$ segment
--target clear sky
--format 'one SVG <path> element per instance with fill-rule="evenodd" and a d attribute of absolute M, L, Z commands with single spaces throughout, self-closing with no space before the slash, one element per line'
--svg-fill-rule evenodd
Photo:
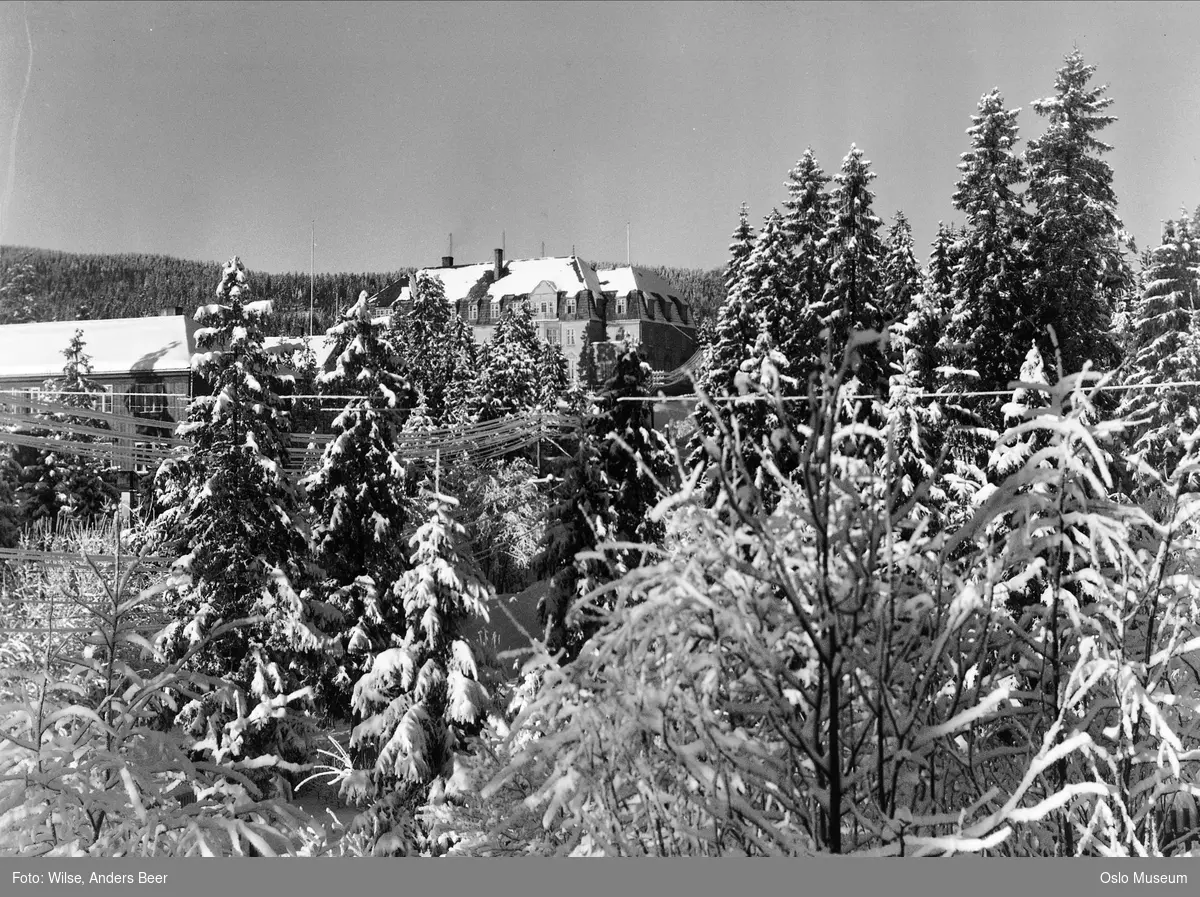
<path fill-rule="evenodd" d="M 1200 4 L 1136 3 L 552 3 L 198 3 L 0 2 L 0 242 L 84 252 L 151 252 L 212 261 L 239 254 L 253 271 L 308 270 L 311 220 L 316 219 L 316 268 L 321 271 L 378 271 L 437 262 L 452 231 L 457 261 L 486 261 L 504 233 L 509 257 L 577 253 L 596 260 L 623 260 L 629 221 L 634 262 L 707 267 L 722 264 L 742 200 L 756 223 L 786 198 L 783 180 L 807 145 L 831 174 L 854 141 L 874 164 L 878 214 L 886 219 L 902 207 L 914 225 L 922 259 L 939 220 L 955 220 L 950 198 L 970 116 L 982 94 L 998 86 L 1019 117 L 1023 140 L 1044 130 L 1029 101 L 1051 94 L 1061 58 L 1077 45 L 1110 89 L 1118 122 L 1106 131 L 1122 217 L 1142 247 L 1158 242 L 1159 222 L 1200 201 Z"/>

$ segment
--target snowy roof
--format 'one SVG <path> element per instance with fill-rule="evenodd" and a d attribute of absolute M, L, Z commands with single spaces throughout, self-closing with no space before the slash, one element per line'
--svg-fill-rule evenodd
<path fill-rule="evenodd" d="M 83 331 L 84 353 L 92 358 L 93 375 L 109 375 L 139 372 L 160 374 L 190 371 L 191 356 L 195 348 L 194 333 L 197 326 L 185 315 L 97 320 L 47 322 L 0 325 L 0 378 L 52 377 L 61 373 L 65 363 L 63 352 L 77 329 Z"/>
<path fill-rule="evenodd" d="M 323 368 L 331 356 L 334 346 L 333 340 L 329 339 L 326 334 L 315 334 L 311 336 L 301 336 L 265 337 L 263 343 L 264 349 L 270 354 L 289 354 L 301 351 L 307 346 L 313 353 L 317 366 Z"/>
<path fill-rule="evenodd" d="M 679 299 L 679 291 L 661 276 L 645 268 L 632 266 L 598 272 L 604 292 L 612 292 L 619 296 L 626 296 L 632 290 L 639 290 L 648 294 L 653 293 L 674 299 Z"/>
<path fill-rule="evenodd" d="M 493 270 L 493 264 L 469 264 L 453 268 L 443 268 L 425 269 L 424 273 L 435 276 L 441 279 L 447 299 L 452 302 L 465 298 L 469 292 L 488 272 Z"/>
<path fill-rule="evenodd" d="M 527 295 L 544 281 L 552 283 L 557 291 L 573 296 L 586 289 L 599 295 L 601 288 L 600 280 L 595 270 L 590 264 L 572 256 L 531 259 L 512 259 L 505 263 L 506 274 L 488 287 L 488 295 L 494 299 L 509 295 Z M 441 278 L 448 302 L 456 302 L 466 297 L 472 288 L 488 273 L 494 270 L 494 263 L 481 263 L 448 268 L 426 268 L 418 272 Z M 403 302 L 411 298 L 410 288 L 404 287 L 400 291 L 397 301 Z"/>
<path fill-rule="evenodd" d="M 573 296 L 585 289 L 590 290 L 599 295 L 601 291 L 600 280 L 594 268 L 589 264 L 575 257 L 553 257 L 537 259 L 512 260 L 507 263 L 508 273 L 490 286 L 488 292 L 490 296 L 499 297 L 506 295 L 525 295 L 531 293 L 542 281 L 550 281 L 558 291 Z"/>

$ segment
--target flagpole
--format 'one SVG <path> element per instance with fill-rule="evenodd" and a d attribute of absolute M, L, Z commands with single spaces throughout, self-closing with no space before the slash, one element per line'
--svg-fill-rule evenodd
<path fill-rule="evenodd" d="M 311 242 L 310 269 L 310 298 L 309 321 L 309 337 L 313 337 L 314 325 L 315 280 L 315 217 L 312 221 Z"/>

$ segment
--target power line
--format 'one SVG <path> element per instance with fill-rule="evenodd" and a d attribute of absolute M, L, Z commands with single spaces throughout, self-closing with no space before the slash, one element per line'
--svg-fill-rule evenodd
<path fill-rule="evenodd" d="M 1012 396 L 1017 389 L 1032 392 L 1049 392 L 1052 387 L 1047 384 L 1029 384 L 1021 383 L 1007 390 L 918 392 L 908 393 L 913 398 L 944 398 L 999 397 Z M 1179 380 L 1133 384 L 1099 384 L 1087 388 L 1088 392 L 1111 391 L 1127 391 L 1173 387 L 1200 387 L 1200 380 Z M 701 399 L 696 393 L 679 396 L 636 397 L 624 397 L 617 400 L 623 402 L 652 402 L 657 403 L 680 402 L 696 402 Z M 747 394 L 736 396 L 707 397 L 713 402 L 741 402 L 764 401 L 773 398 L 759 394 Z M 778 401 L 789 402 L 810 401 L 810 396 L 779 396 Z M 851 398 L 866 400 L 887 400 L 889 396 L 871 395 L 856 395 Z"/>

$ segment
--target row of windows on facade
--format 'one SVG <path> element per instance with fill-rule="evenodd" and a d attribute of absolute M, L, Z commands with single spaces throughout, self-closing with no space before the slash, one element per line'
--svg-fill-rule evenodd
<path fill-rule="evenodd" d="M 117 412 L 116 400 L 121 399 L 125 411 L 135 416 L 158 420 L 168 414 L 169 399 L 179 397 L 167 393 L 164 384 L 133 385 L 129 392 L 117 392 L 113 384 L 106 384 L 98 391 L 91 394 L 94 398 L 93 410 L 108 414 Z M 57 390 L 49 390 L 39 386 L 4 390 L 5 395 L 26 399 L 32 402 L 53 402 L 58 395 Z M 27 406 L 22 409 L 24 413 L 32 413 L 37 409 Z"/>
<path fill-rule="evenodd" d="M 627 296 L 604 295 L 608 301 L 615 301 L 614 318 L 637 317 L 631 310 L 629 297 L 640 297 L 647 318 L 651 320 L 658 318 L 668 322 L 676 320 L 686 325 L 690 324 L 687 306 L 679 300 L 634 291 Z M 456 309 L 466 322 L 481 324 L 494 323 L 514 304 L 511 298 L 494 298 L 488 301 L 460 300 L 456 303 Z M 576 297 L 567 297 L 561 301 L 562 311 L 551 308 L 551 300 L 544 299 L 537 301 L 536 307 L 527 299 L 520 306 L 540 319 L 575 319 L 578 315 L 579 304 Z M 411 299 L 399 303 L 400 314 L 408 314 L 411 310 Z"/>

